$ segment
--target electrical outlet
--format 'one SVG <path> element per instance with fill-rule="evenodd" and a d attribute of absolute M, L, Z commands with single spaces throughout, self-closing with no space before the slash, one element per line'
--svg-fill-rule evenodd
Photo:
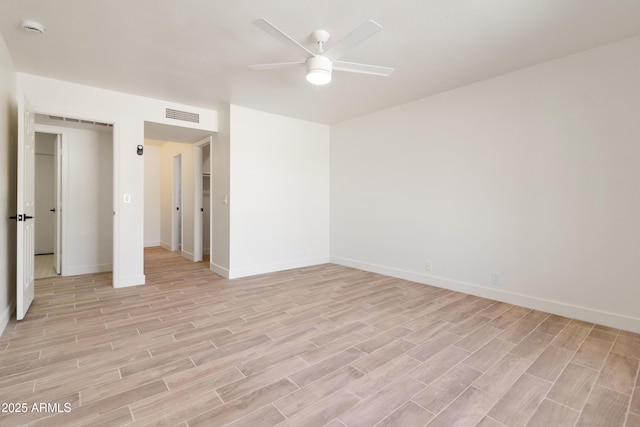
<path fill-rule="evenodd" d="M 491 277 L 491 281 L 492 285 L 496 286 L 500 286 L 501 284 L 501 280 L 500 273 L 498 272 L 492 272 Z"/>
<path fill-rule="evenodd" d="M 425 267 L 426 271 L 431 272 L 433 267 L 432 265 L 432 261 L 430 260 L 426 260 L 425 265 Z"/>

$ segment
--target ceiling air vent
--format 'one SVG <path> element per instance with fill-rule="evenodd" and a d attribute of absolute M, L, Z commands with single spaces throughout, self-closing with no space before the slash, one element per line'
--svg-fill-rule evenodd
<path fill-rule="evenodd" d="M 199 114 L 182 111 L 168 108 L 166 108 L 166 118 L 184 121 L 195 123 L 199 123 Z"/>

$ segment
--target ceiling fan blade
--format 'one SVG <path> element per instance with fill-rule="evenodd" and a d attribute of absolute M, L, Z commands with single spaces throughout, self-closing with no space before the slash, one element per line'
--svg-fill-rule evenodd
<path fill-rule="evenodd" d="M 281 30 L 276 27 L 264 18 L 259 19 L 252 22 L 264 31 L 283 43 L 288 46 L 293 47 L 299 51 L 305 58 L 315 54 L 309 50 Z"/>
<path fill-rule="evenodd" d="M 392 68 L 384 67 L 372 65 L 365 64 L 353 63 L 341 61 L 333 61 L 333 70 L 343 71 L 357 73 L 375 75 L 384 76 L 388 76 L 395 70 Z"/>
<path fill-rule="evenodd" d="M 249 65 L 250 68 L 256 70 L 262 70 L 277 69 L 290 67 L 305 64 L 305 62 L 303 61 L 297 61 L 297 62 L 275 63 L 259 64 Z"/>
<path fill-rule="evenodd" d="M 370 19 L 361 25 L 336 43 L 324 52 L 324 54 L 335 60 L 341 57 L 348 50 L 354 47 L 383 29 L 381 25 Z"/>

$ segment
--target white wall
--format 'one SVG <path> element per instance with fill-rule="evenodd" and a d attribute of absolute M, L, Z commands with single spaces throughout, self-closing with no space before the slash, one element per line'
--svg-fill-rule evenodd
<path fill-rule="evenodd" d="M 15 280 L 16 222 L 7 218 L 16 214 L 16 169 L 17 113 L 16 90 L 16 73 L 15 68 L 3 38 L 0 33 L 0 217 L 2 226 L 0 226 L 0 335 L 8 323 L 15 305 Z"/>
<path fill-rule="evenodd" d="M 200 114 L 200 124 L 189 123 L 188 127 L 216 132 L 217 128 L 217 112 L 189 106 L 56 80 L 26 74 L 17 73 L 18 84 L 24 91 L 37 112 L 76 118 L 114 123 L 114 154 L 115 164 L 114 189 L 115 231 L 114 286 L 118 287 L 135 285 L 144 283 L 144 158 L 136 154 L 136 147 L 144 141 L 144 121 L 166 124 L 180 125 L 185 123 L 165 118 L 165 108 L 171 108 Z M 125 194 L 130 195 L 131 203 L 125 204 L 123 200 Z"/>
<path fill-rule="evenodd" d="M 331 256 L 335 262 L 476 294 L 640 332 L 640 289 L 637 272 L 640 253 L 640 143 L 640 37 L 636 37 L 346 122 L 331 128 Z M 500 286 L 491 285 L 491 272 L 499 272 Z M 432 260 L 433 271 L 426 272 L 425 260 Z"/>
<path fill-rule="evenodd" d="M 113 263 L 113 139 L 111 130 L 99 131 L 83 129 L 61 128 L 62 135 L 62 227 L 63 231 L 62 250 L 62 275 L 66 276 L 111 271 Z"/>
<path fill-rule="evenodd" d="M 55 186 L 56 186 L 54 161 L 55 147 L 57 139 L 56 135 L 52 134 L 35 132 L 35 205 L 34 224 L 35 234 L 34 239 L 35 243 L 35 254 L 50 254 L 54 252 L 54 243 L 55 223 L 56 215 L 49 210 L 55 207 Z"/>
<path fill-rule="evenodd" d="M 329 247 L 329 126 L 262 112 L 242 107 L 231 105 L 230 110 L 230 258 L 230 277 L 237 277 L 328 262 Z"/>
<path fill-rule="evenodd" d="M 161 246 L 161 144 L 157 144 L 149 140 L 145 140 L 144 149 L 144 247 Z"/>
<path fill-rule="evenodd" d="M 55 145 L 57 138 L 56 134 L 43 133 L 36 131 L 35 139 L 36 139 L 35 153 L 37 154 L 48 155 L 53 156 L 55 151 Z"/>
<path fill-rule="evenodd" d="M 230 195 L 230 107 L 227 103 L 218 109 L 219 119 L 218 133 L 212 136 L 211 153 L 211 211 L 212 219 L 211 230 L 212 240 L 211 244 L 210 265 L 211 270 L 225 277 L 230 278 L 230 211 L 229 207 Z"/>

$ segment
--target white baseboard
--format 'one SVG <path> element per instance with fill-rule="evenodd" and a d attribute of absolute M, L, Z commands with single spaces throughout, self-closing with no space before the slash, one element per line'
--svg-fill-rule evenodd
<path fill-rule="evenodd" d="M 9 306 L 5 308 L 5 309 L 0 316 L 0 335 L 3 335 L 2 334 L 9 322 L 14 311 L 15 307 L 15 303 L 13 301 Z"/>
<path fill-rule="evenodd" d="M 261 274 L 292 269 L 305 267 L 322 264 L 330 262 L 329 258 L 321 257 L 319 258 L 310 258 L 298 260 L 275 264 L 258 266 L 241 269 L 231 270 L 229 272 L 229 279 L 246 277 Z"/>
<path fill-rule="evenodd" d="M 225 278 L 229 279 L 229 270 L 218 265 L 213 263 L 210 263 L 210 270 L 219 275 Z"/>
<path fill-rule="evenodd" d="M 161 246 L 161 242 L 159 241 L 152 241 L 150 242 L 144 242 L 144 247 L 154 247 Z"/>
<path fill-rule="evenodd" d="M 163 248 L 169 251 L 171 251 L 171 247 L 170 243 L 162 242 L 161 241 L 159 245 Z"/>
<path fill-rule="evenodd" d="M 114 283 L 114 288 L 118 288 L 129 287 L 133 286 L 144 285 L 146 281 L 146 279 L 145 275 L 139 275 L 135 276 L 131 276 L 122 278 L 120 278 L 119 283 Z"/>
<path fill-rule="evenodd" d="M 109 272 L 113 270 L 113 265 L 110 263 L 106 264 L 90 265 L 84 266 L 66 267 L 65 269 L 64 276 L 71 276 L 96 273 Z"/>
<path fill-rule="evenodd" d="M 182 250 L 181 252 L 181 256 L 193 262 L 195 259 L 195 257 L 193 253 L 186 251 Z"/>
<path fill-rule="evenodd" d="M 504 302 L 554 314 L 629 331 L 640 333 L 640 318 L 632 317 L 600 310 L 547 299 L 507 291 L 461 281 L 388 267 L 340 257 L 331 257 L 331 262 L 336 264 L 390 276 L 460 292 Z"/>

